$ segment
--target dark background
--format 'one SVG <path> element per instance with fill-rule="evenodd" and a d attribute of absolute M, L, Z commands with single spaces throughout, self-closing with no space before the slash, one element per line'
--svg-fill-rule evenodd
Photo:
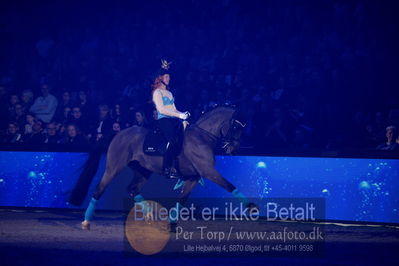
<path fill-rule="evenodd" d="M 118 102 L 126 112 L 126 120 L 133 118 L 127 110 L 145 110 L 147 117 L 151 117 L 151 84 L 154 72 L 159 68 L 159 58 L 166 58 L 172 61 L 171 87 L 175 95 L 177 108 L 181 111 L 189 110 L 195 118 L 215 103 L 222 104 L 228 102 L 240 105 L 245 101 L 250 118 L 242 144 L 262 151 L 282 148 L 291 149 L 339 149 L 352 148 L 360 150 L 373 149 L 385 140 L 385 127 L 397 124 L 395 110 L 399 109 L 399 101 L 395 92 L 398 81 L 398 18 L 395 5 L 389 1 L 347 1 L 335 0 L 313 1 L 210 1 L 149 1 L 1 1 L 0 13 L 1 47 L 0 82 L 5 91 L 2 103 L 7 106 L 7 95 L 27 89 L 33 90 L 35 98 L 40 95 L 40 84 L 50 84 L 52 92 L 59 100 L 63 91 L 69 91 L 74 98 L 81 89 L 87 93 L 94 114 L 99 103 L 106 103 L 112 108 Z M 89 114 L 83 114 L 89 120 Z"/>

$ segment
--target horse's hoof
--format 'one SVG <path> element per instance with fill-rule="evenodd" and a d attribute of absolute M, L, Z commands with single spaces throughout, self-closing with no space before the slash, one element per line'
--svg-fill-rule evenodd
<path fill-rule="evenodd" d="M 84 230 L 90 230 L 90 222 L 86 220 L 81 223 L 81 228 Z"/>

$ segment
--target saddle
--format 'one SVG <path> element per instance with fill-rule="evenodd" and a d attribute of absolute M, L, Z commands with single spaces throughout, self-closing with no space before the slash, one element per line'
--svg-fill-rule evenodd
<path fill-rule="evenodd" d="M 166 153 L 168 143 L 161 130 L 155 125 L 150 129 L 145 137 L 143 145 L 143 150 L 144 154 L 152 156 L 162 156 Z M 186 128 L 187 124 L 184 124 L 184 128 Z"/>
<path fill-rule="evenodd" d="M 143 151 L 146 155 L 159 156 L 163 156 L 165 153 L 167 149 L 167 141 L 166 139 L 159 128 L 155 126 L 155 127 L 151 128 L 145 137 L 143 147 Z"/>

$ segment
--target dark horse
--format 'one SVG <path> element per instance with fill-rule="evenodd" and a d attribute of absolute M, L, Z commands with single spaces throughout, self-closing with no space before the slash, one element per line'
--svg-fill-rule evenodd
<path fill-rule="evenodd" d="M 223 142 L 228 154 L 239 146 L 239 141 L 242 129 L 244 125 L 239 119 L 238 111 L 228 107 L 218 107 L 206 113 L 194 124 L 189 126 L 185 131 L 182 150 L 178 157 L 179 164 L 181 173 L 185 181 L 180 194 L 179 202 L 183 204 L 198 181 L 202 177 L 206 178 L 219 185 L 239 199 L 245 204 L 249 204 L 248 200 L 228 181 L 214 168 L 214 152 L 218 143 Z M 143 153 L 143 143 L 148 130 L 137 126 L 133 126 L 122 131 L 116 135 L 110 144 L 107 154 L 106 169 L 99 184 L 98 184 L 89 206 L 86 211 L 85 220 L 82 224 L 83 229 L 89 229 L 89 222 L 92 218 L 96 201 L 100 198 L 108 184 L 128 165 L 134 172 L 134 177 L 130 189 L 130 194 L 136 201 L 142 188 L 152 173 L 162 173 L 162 157 L 158 156 L 150 156 Z M 69 202 L 75 205 L 81 205 L 87 193 L 90 184 L 98 168 L 99 155 L 92 164 L 87 164 L 73 190 L 70 197 Z M 92 160 L 89 155 L 89 161 Z"/>

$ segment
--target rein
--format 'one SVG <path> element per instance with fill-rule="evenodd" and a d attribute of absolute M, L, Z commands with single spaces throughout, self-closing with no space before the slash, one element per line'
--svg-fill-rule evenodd
<path fill-rule="evenodd" d="M 226 121 L 224 121 L 220 128 L 220 136 L 217 136 L 209 131 L 202 128 L 196 124 L 192 125 L 202 131 L 207 135 L 214 141 L 212 142 L 217 142 L 219 139 L 226 140 L 222 142 L 224 143 L 222 147 L 223 149 L 230 145 L 232 141 L 238 141 L 238 139 L 234 138 L 232 135 L 232 131 L 236 129 L 239 126 L 243 128 L 245 127 L 245 123 L 243 123 L 233 117 L 230 119 L 229 123 L 230 125 L 228 131 L 225 136 L 223 136 L 222 131 L 222 129 Z"/>
<path fill-rule="evenodd" d="M 212 139 L 212 141 L 216 142 L 221 138 L 208 131 L 202 128 L 196 124 L 193 124 L 192 127 L 197 128 L 207 135 L 208 135 L 208 137 Z"/>

